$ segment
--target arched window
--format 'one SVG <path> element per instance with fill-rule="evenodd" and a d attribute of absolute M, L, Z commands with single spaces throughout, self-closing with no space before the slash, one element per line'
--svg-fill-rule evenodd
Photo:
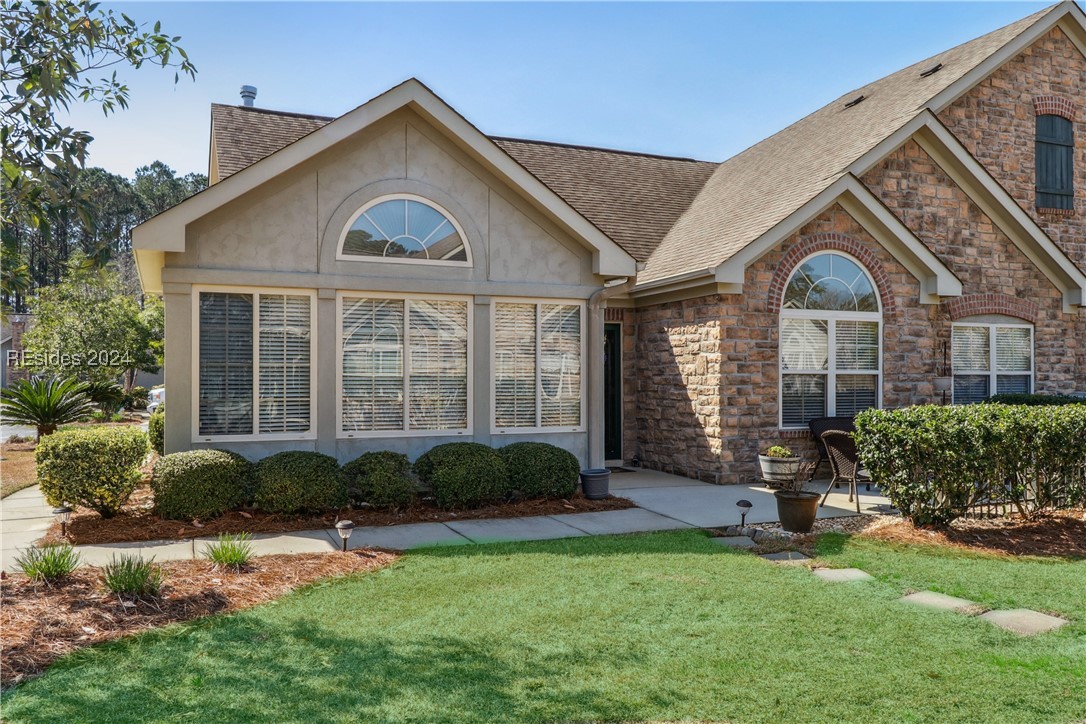
<path fill-rule="evenodd" d="M 1036 116 L 1036 207 L 1046 209 L 1072 210 L 1074 197 L 1074 149 L 1073 126 L 1071 121 L 1061 116 L 1048 114 L 1044 114 Z"/>
<path fill-rule="evenodd" d="M 470 265 L 470 253 L 462 229 L 447 212 L 428 200 L 407 195 L 385 196 L 367 204 L 352 217 L 341 237 L 337 256 L 339 260 L 368 260 L 463 265 Z"/>
<path fill-rule="evenodd" d="M 814 255 L 798 265 L 786 285 L 780 317 L 780 423 L 783 428 L 803 428 L 813 418 L 828 416 L 851 416 L 864 409 L 878 406 L 880 398 L 881 356 L 881 315 L 878 293 L 869 275 L 855 260 L 840 253 L 828 252 Z"/>

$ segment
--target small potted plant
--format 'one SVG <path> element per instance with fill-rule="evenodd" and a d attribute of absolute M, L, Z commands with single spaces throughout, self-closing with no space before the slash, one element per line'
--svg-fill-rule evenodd
<path fill-rule="evenodd" d="M 820 496 L 818 492 L 805 490 L 804 485 L 812 478 L 818 462 L 810 462 L 798 466 L 796 474 L 789 480 L 781 482 L 780 488 L 774 491 L 780 524 L 784 530 L 795 533 L 810 533 L 816 518 Z"/>
<path fill-rule="evenodd" d="M 783 484 L 795 481 L 801 461 L 800 457 L 796 456 L 790 448 L 780 445 L 774 445 L 758 456 L 763 480 L 775 488 Z"/>

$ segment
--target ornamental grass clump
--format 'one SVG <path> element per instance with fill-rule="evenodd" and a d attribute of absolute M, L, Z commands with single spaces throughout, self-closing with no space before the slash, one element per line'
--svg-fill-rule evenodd
<path fill-rule="evenodd" d="M 115 557 L 103 569 L 103 583 L 109 591 L 127 600 L 153 598 L 159 594 L 165 576 L 159 567 L 153 564 L 154 558 L 146 559 L 138 555 L 123 554 L 119 557 Z"/>
<path fill-rule="evenodd" d="M 47 545 L 39 548 L 32 547 L 17 555 L 15 559 L 16 567 L 32 580 L 50 585 L 67 577 L 80 565 L 80 557 L 69 543 Z"/>
<path fill-rule="evenodd" d="M 251 543 L 251 535 L 246 533 L 238 534 L 220 534 L 217 542 L 208 544 L 205 549 L 205 556 L 218 568 L 231 569 L 235 571 L 240 571 L 248 565 L 253 556 L 253 549 Z"/>
<path fill-rule="evenodd" d="M 136 427 L 101 427 L 83 429 L 63 430 L 42 438 L 36 450 L 37 477 L 43 494 L 51 505 L 74 504 L 94 510 L 104 518 L 111 518 L 117 514 L 135 489 L 141 478 L 140 467 L 148 453 L 147 436 Z"/>

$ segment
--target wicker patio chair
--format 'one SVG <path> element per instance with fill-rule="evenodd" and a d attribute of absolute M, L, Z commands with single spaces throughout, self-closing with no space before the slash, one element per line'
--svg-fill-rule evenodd
<path fill-rule="evenodd" d="M 813 418 L 808 424 L 820 457 L 817 464 L 830 463 L 830 459 L 821 436 L 825 432 L 831 430 L 849 432 L 854 431 L 854 418 L 843 416 Z"/>
<path fill-rule="evenodd" d="M 820 506 L 824 506 L 830 491 L 837 482 L 847 482 L 849 486 L 849 503 L 855 499 L 857 513 L 861 512 L 859 500 L 858 483 L 863 482 L 867 484 L 867 489 L 870 490 L 870 479 L 861 470 L 856 445 L 851 433 L 839 430 L 828 430 L 822 433 L 822 439 L 826 447 L 833 472 L 833 477 L 824 494 Z"/>

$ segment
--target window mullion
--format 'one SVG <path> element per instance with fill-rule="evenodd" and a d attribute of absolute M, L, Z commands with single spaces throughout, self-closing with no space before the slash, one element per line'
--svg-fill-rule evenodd
<path fill-rule="evenodd" d="M 253 315 L 253 337 L 252 341 L 253 347 L 253 366 L 252 419 L 252 435 L 259 435 L 260 430 L 259 423 L 259 400 L 260 376 L 261 372 L 259 351 L 260 341 L 260 312 L 262 295 L 254 292 L 253 297 L 254 304 Z"/>
<path fill-rule="evenodd" d="M 542 305 L 539 303 L 535 303 L 535 331 L 536 335 L 535 354 L 535 383 L 536 387 L 535 404 L 535 424 L 536 428 L 542 428 L 542 414 L 541 416 L 542 402 L 541 365 L 541 345 L 542 341 L 541 328 L 541 323 Z"/>
<path fill-rule="evenodd" d="M 404 307 L 403 324 L 404 325 L 401 336 L 402 341 L 403 389 L 403 432 L 410 432 L 410 362 L 411 358 L 410 339 L 410 311 L 411 307 L 410 300 L 405 298 L 403 302 Z"/>
<path fill-rule="evenodd" d="M 826 411 L 828 416 L 835 416 L 836 410 L 836 318 L 827 319 L 828 355 L 826 391 Z"/>

